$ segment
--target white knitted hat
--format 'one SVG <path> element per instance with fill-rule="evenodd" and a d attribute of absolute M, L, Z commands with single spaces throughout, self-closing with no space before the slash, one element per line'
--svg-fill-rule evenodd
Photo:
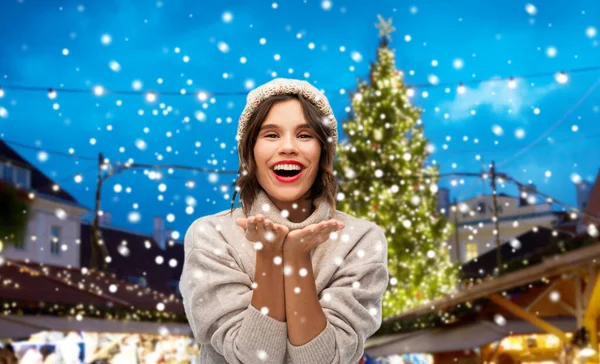
<path fill-rule="evenodd" d="M 334 151 L 337 144 L 337 122 L 327 99 L 323 93 L 306 81 L 293 79 L 277 78 L 256 88 L 249 92 L 246 105 L 240 117 L 238 126 L 237 139 L 239 141 L 245 132 L 246 126 L 252 114 L 261 103 L 268 98 L 275 95 L 279 95 L 292 94 L 301 95 L 317 107 L 325 116 L 329 120 L 332 131 L 332 142 L 334 145 Z"/>

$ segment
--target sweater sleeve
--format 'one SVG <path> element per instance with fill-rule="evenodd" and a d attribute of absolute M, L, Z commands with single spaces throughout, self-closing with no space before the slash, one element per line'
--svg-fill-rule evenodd
<path fill-rule="evenodd" d="M 195 338 L 201 345 L 209 344 L 229 363 L 243 364 L 272 362 L 282 364 L 286 352 L 287 332 L 287 324 L 263 314 L 251 305 L 252 291 L 250 277 L 239 266 L 233 257 L 235 253 L 232 247 L 227 244 L 220 232 L 221 226 L 212 221 L 199 219 L 190 226 L 185 237 L 185 259 L 180 282 L 180 289 L 183 299 L 185 312 Z"/>
<path fill-rule="evenodd" d="M 378 226 L 373 224 L 373 228 L 361 238 L 347 258 L 347 262 L 338 268 L 330 283 L 319 295 L 319 300 L 327 319 L 326 327 L 319 335 L 309 342 L 301 346 L 293 346 L 288 339 L 287 344 L 288 351 L 293 363 L 302 364 L 337 364 L 358 363 L 363 354 L 365 341 L 379 329 L 382 319 L 382 299 L 388 283 L 387 254 L 387 246 L 384 233 Z M 381 251 L 376 251 L 377 245 Z"/>

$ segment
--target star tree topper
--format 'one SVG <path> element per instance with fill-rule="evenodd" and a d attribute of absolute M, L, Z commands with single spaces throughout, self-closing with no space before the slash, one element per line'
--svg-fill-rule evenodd
<path fill-rule="evenodd" d="M 391 33 L 395 31 L 396 29 L 392 24 L 392 20 L 390 17 L 387 21 L 380 15 L 378 15 L 378 17 L 379 23 L 376 23 L 376 26 L 379 30 L 379 35 L 388 39 L 388 41 L 391 41 Z"/>

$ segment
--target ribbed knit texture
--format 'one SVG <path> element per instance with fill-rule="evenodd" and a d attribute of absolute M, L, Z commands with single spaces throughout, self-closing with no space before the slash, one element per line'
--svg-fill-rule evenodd
<path fill-rule="evenodd" d="M 248 212 L 248 216 L 253 216 L 261 214 L 274 222 L 288 227 L 290 231 L 301 229 L 312 224 L 316 224 L 322 221 L 330 219 L 335 215 L 335 211 L 331 208 L 330 204 L 321 200 L 314 201 L 316 208 L 308 218 L 299 223 L 295 223 L 282 216 L 281 212 L 273 203 L 265 192 L 261 190 L 257 195 L 253 203 Z"/>
<path fill-rule="evenodd" d="M 252 243 L 246 240 L 242 229 L 235 224 L 236 218 L 245 216 L 240 208 L 231 215 L 226 211 L 196 220 L 187 231 L 185 237 L 185 259 L 180 285 L 187 317 L 197 342 L 201 344 L 200 362 L 204 364 L 245 363 L 349 364 L 357 363 L 363 355 L 364 341 L 381 326 L 381 300 L 388 283 L 387 260 L 387 244 L 382 229 L 372 223 L 332 209 L 325 201 L 315 201 L 316 210 L 302 223 L 293 223 L 283 216 L 265 193 L 261 192 L 249 210 L 249 217 L 261 213 L 276 223 L 285 225 L 292 231 L 328 219 L 333 215 L 345 225 L 337 240 L 330 240 L 314 249 L 311 258 L 319 301 L 327 318 L 326 328 L 316 338 L 301 346 L 292 346 L 287 337 L 287 325 L 263 314 L 251 305 L 256 263 L 256 253 Z"/>

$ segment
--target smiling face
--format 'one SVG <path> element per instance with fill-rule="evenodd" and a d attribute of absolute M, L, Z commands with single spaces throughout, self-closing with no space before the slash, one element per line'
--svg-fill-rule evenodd
<path fill-rule="evenodd" d="M 296 98 L 276 103 L 271 108 L 262 124 L 254 146 L 254 154 L 256 166 L 256 176 L 259 183 L 274 203 L 287 203 L 297 201 L 305 197 L 310 190 L 318 174 L 321 151 L 321 145 L 314 131 L 307 122 L 300 102 Z"/>
<path fill-rule="evenodd" d="M 286 209 L 290 214 L 288 219 L 295 222 L 302 221 L 305 213 L 310 213 L 313 201 L 318 198 L 323 198 L 332 206 L 336 206 L 337 178 L 333 172 L 333 164 L 335 153 L 335 144 L 331 142 L 335 136 L 334 130 L 318 107 L 299 94 L 272 95 L 261 102 L 249 118 L 244 132 L 239 139 L 238 150 L 240 167 L 235 191 L 232 196 L 232 207 L 230 212 L 233 213 L 235 201 L 238 194 L 244 213 L 247 214 L 260 190 L 265 191 L 280 210 Z M 287 183 L 273 174 L 274 165 L 283 161 L 296 162 L 302 164 L 302 174 L 294 181 Z M 296 172 L 287 171 L 278 173 L 289 175 Z M 284 166 L 284 170 L 297 167 Z M 273 124 L 267 129 L 268 124 Z M 309 128 L 303 125 L 308 124 Z"/>

